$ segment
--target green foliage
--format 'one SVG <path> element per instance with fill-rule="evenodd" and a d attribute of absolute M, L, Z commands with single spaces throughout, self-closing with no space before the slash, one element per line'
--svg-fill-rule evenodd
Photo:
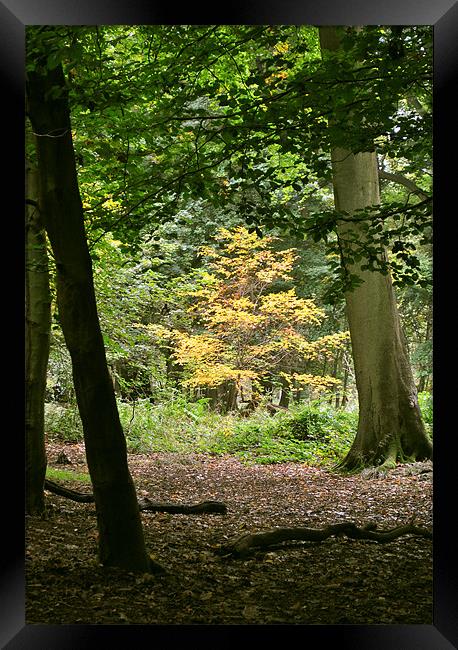
<path fill-rule="evenodd" d="M 433 437 L 433 398 L 431 393 L 427 392 L 422 392 L 418 394 L 418 401 L 423 420 L 427 431 L 430 436 Z"/>
<path fill-rule="evenodd" d="M 91 481 L 89 474 L 85 473 L 59 469 L 48 466 L 46 472 L 46 478 L 51 480 L 64 481 L 77 481 L 85 483 L 90 483 Z"/>
<path fill-rule="evenodd" d="M 215 431 L 222 426 L 227 426 L 226 422 L 232 422 L 231 416 L 224 418 L 208 408 L 206 399 L 201 399 L 195 402 L 188 401 L 184 396 L 177 394 L 173 398 L 158 404 L 153 404 L 147 399 L 140 399 L 135 402 L 130 403 L 119 401 L 118 407 L 127 442 L 128 451 L 134 453 L 165 452 L 176 452 L 191 453 L 208 451 L 208 441 L 212 439 Z"/>
<path fill-rule="evenodd" d="M 46 389 L 46 401 L 51 403 L 56 402 L 64 402 L 66 403 L 75 401 L 75 394 L 73 384 L 71 362 L 70 356 L 64 342 L 60 326 L 53 324 L 51 332 L 50 351 L 48 363 L 48 367 Z"/>
<path fill-rule="evenodd" d="M 312 405 L 297 411 L 291 416 L 285 420 L 280 429 L 279 433 L 287 439 L 291 439 L 305 441 L 324 441 L 329 430 L 329 425 L 335 425 L 336 421 L 335 414 L 328 410 L 322 410 L 317 405 Z"/>
<path fill-rule="evenodd" d="M 261 407 L 247 417 L 236 413 L 222 415 L 209 408 L 207 398 L 192 402 L 178 394 L 167 401 L 154 405 L 147 399 L 140 399 L 133 402 L 117 401 L 129 453 L 150 453 L 159 452 L 225 454 L 235 455 L 247 462 L 261 463 L 300 462 L 315 464 L 332 464 L 339 460 L 349 449 L 356 430 L 357 414 L 334 409 L 318 402 L 307 406 L 299 405 L 290 410 L 272 415 Z M 46 412 L 47 418 L 46 429 L 49 440 L 80 441 L 83 437 L 76 407 L 48 404 Z"/>
<path fill-rule="evenodd" d="M 319 400 L 306 405 L 299 404 L 286 411 L 281 411 L 273 415 L 261 407 L 248 416 L 233 413 L 222 415 L 209 408 L 207 399 L 191 401 L 178 394 L 166 401 L 154 405 L 147 399 L 140 399 L 133 402 L 118 401 L 118 406 L 129 453 L 171 452 L 176 453 L 201 453 L 237 456 L 245 462 L 263 464 L 285 462 L 298 462 L 330 466 L 342 459 L 349 449 L 355 437 L 358 419 L 357 411 L 338 410 Z M 78 441 L 82 439 L 81 427 L 76 407 L 50 404 L 46 406 L 48 438 L 69 441 Z M 433 410 L 431 393 L 419 393 L 419 404 L 427 430 L 432 437 Z"/>
<path fill-rule="evenodd" d="M 79 442 L 83 440 L 83 433 L 81 421 L 77 407 L 75 403 L 63 405 L 52 402 L 45 404 L 45 434 L 50 441 L 59 440 L 69 442 Z"/>
<path fill-rule="evenodd" d="M 100 237 L 103 232 L 112 231 L 117 239 L 138 246 L 142 229 L 169 221 L 191 201 L 202 200 L 215 208 L 230 205 L 257 232 L 278 226 L 282 232 L 324 241 L 333 233 L 338 216 L 329 211 L 330 141 L 354 152 L 372 150 L 375 144 L 380 156 L 389 157 L 387 170 L 401 162 L 401 170 L 422 186 L 431 162 L 431 105 L 432 29 L 428 26 L 402 26 L 396 34 L 387 26 L 369 26 L 344 31 L 341 49 L 321 54 L 316 26 L 257 26 L 243 25 L 149 26 L 28 27 L 27 37 L 29 69 L 35 68 L 37 52 L 46 49 L 48 68 L 62 63 L 67 78 L 72 114 L 73 136 L 90 240 Z M 423 208 L 384 198 L 378 216 L 368 230 L 373 246 L 362 252 L 370 267 L 376 268 L 381 234 L 391 246 L 426 228 L 430 218 L 430 202 Z M 392 262 L 398 282 L 424 282 L 416 267 L 416 254 L 398 249 Z M 389 215 L 398 221 L 386 229 Z"/>
<path fill-rule="evenodd" d="M 299 405 L 285 413 L 281 412 L 273 416 L 260 408 L 247 419 L 238 421 L 232 430 L 216 437 L 212 450 L 218 453 L 227 453 L 237 455 L 248 462 L 263 463 L 296 462 L 334 464 L 348 451 L 355 434 L 357 422 L 357 414 L 332 409 L 314 401 L 310 406 Z"/>
<path fill-rule="evenodd" d="M 431 283 L 429 287 L 410 286 L 398 291 L 398 302 L 404 330 L 409 343 L 411 363 L 416 377 L 419 392 L 426 390 L 431 386 L 432 376 L 432 352 L 433 342 L 432 338 L 433 320 L 432 307 L 433 303 Z M 419 256 L 423 273 L 429 277 L 432 283 L 432 263 L 431 252 L 426 251 Z"/>

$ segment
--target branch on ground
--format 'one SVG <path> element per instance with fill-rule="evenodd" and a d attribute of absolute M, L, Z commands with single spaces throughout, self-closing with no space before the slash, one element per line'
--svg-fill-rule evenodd
<path fill-rule="evenodd" d="M 391 542 L 401 536 L 406 535 L 421 536 L 432 540 L 432 532 L 424 528 L 418 527 L 411 523 L 384 531 L 377 530 L 375 524 L 369 524 L 364 527 L 360 528 L 350 521 L 345 523 L 331 524 L 322 529 L 318 529 L 302 527 L 288 528 L 276 528 L 261 533 L 245 534 L 218 549 L 218 554 L 225 555 L 231 555 L 235 557 L 243 557 L 252 551 L 269 549 L 283 542 L 298 541 L 320 542 L 332 536 L 344 535 L 353 539 L 366 539 L 381 543 Z"/>
<path fill-rule="evenodd" d="M 200 514 L 204 513 L 227 514 L 227 507 L 223 502 L 215 501 L 203 501 L 196 504 L 176 504 L 152 502 L 147 497 L 138 501 L 140 511 L 159 512 L 166 512 L 172 514 Z M 92 493 L 83 493 L 66 488 L 46 478 L 44 488 L 52 493 L 56 494 L 80 503 L 94 503 L 95 499 Z"/>

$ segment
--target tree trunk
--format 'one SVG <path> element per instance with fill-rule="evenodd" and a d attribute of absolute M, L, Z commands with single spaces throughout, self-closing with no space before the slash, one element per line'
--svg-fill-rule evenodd
<path fill-rule="evenodd" d="M 350 273 L 358 275 L 363 284 L 346 293 L 346 308 L 351 338 L 357 390 L 359 401 L 359 420 L 356 438 L 342 465 L 349 469 L 370 465 L 391 464 L 407 458 L 420 460 L 432 458 L 432 445 L 427 435 L 422 421 L 417 399 L 417 394 L 390 276 L 373 271 L 361 271 L 362 263 L 347 265 Z M 354 154 L 350 151 L 339 147 L 333 147 L 332 154 L 334 197 L 336 210 L 353 215 L 357 209 L 380 204 L 377 158 L 375 151 Z M 324 27 L 319 29 L 322 49 L 336 50 L 339 46 L 339 40 L 335 27 Z M 357 236 L 360 241 L 365 239 L 365 233 L 356 222 L 347 222 L 338 227 L 338 236 L 343 241 L 351 234 Z"/>
<path fill-rule="evenodd" d="M 51 312 L 51 304 L 46 237 L 38 202 L 38 172 L 31 162 L 27 160 L 26 177 L 26 339 L 26 510 L 28 515 L 41 514 L 45 511 L 44 484 L 47 464 L 44 427 L 44 407 L 49 347 Z"/>
<path fill-rule="evenodd" d="M 218 393 L 219 405 L 221 413 L 226 413 L 231 412 L 236 410 L 237 406 L 237 400 L 238 390 L 236 385 L 234 381 L 226 381 L 218 386 Z"/>
<path fill-rule="evenodd" d="M 423 392 L 427 390 L 429 385 L 430 373 L 426 373 L 424 367 L 423 363 L 420 363 L 420 369 L 421 375 L 418 384 L 418 389 L 417 387 L 418 392 Z M 423 343 L 428 343 L 431 338 L 431 333 L 432 323 L 429 317 L 426 324 L 426 330 L 424 339 Z"/>
<path fill-rule="evenodd" d="M 347 395 L 348 373 L 349 375 L 347 364 L 346 366 L 345 357 L 345 353 L 343 353 L 342 357 L 344 365 L 344 375 L 342 385 L 341 393 L 340 408 L 342 408 L 343 409 L 348 401 Z"/>
<path fill-rule="evenodd" d="M 341 363 L 342 354 L 339 351 L 334 358 L 333 362 L 332 377 L 337 378 L 340 363 Z M 338 389 L 336 389 L 335 393 L 330 395 L 328 402 L 332 407 L 333 401 L 337 410 L 340 405 L 340 397 Z"/>
<path fill-rule="evenodd" d="M 83 426 L 87 461 L 95 498 L 99 535 L 99 555 L 102 565 L 119 567 L 129 570 L 148 571 L 152 566 L 146 551 L 140 515 L 134 485 L 128 468 L 126 444 L 118 413 L 112 382 L 109 374 L 97 311 L 92 272 L 92 266 L 85 235 L 83 211 L 78 185 L 71 132 L 70 117 L 62 65 L 50 70 L 44 65 L 28 74 L 27 91 L 31 123 L 37 136 L 37 150 L 40 178 L 40 202 L 47 232 L 55 256 L 57 301 L 64 337 L 72 359 L 73 378 L 78 406 Z"/>
<path fill-rule="evenodd" d="M 291 393 L 290 385 L 284 377 L 281 377 L 281 391 L 279 405 L 280 407 L 289 408 Z"/>

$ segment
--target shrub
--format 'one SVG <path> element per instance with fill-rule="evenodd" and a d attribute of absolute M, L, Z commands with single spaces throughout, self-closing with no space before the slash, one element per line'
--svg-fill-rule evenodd
<path fill-rule="evenodd" d="M 328 464 L 337 462 L 348 450 L 355 435 L 357 423 L 357 414 L 335 409 L 318 401 L 308 405 L 298 405 L 289 410 L 272 415 L 265 409 L 259 408 L 248 417 L 236 413 L 220 414 L 209 408 L 207 398 L 192 402 L 180 395 L 174 395 L 171 399 L 154 405 L 149 399 L 139 399 L 134 402 L 118 401 L 118 407 L 129 453 L 167 452 L 225 454 L 237 456 L 246 462 L 263 463 L 296 462 Z M 48 404 L 46 411 L 46 429 L 49 438 L 70 441 L 82 440 L 82 429 L 76 405 L 65 406 Z"/>
<path fill-rule="evenodd" d="M 80 442 L 83 438 L 83 431 L 81 421 L 76 403 L 70 403 L 65 405 L 52 402 L 45 404 L 45 431 L 49 440 L 59 440 L 69 442 Z"/>
<path fill-rule="evenodd" d="M 324 439 L 328 429 L 328 421 L 330 417 L 327 412 L 321 411 L 315 406 L 309 406 L 292 412 L 290 416 L 283 421 L 279 429 L 278 434 L 286 438 L 290 439 L 307 441 L 320 440 Z"/>
<path fill-rule="evenodd" d="M 357 423 L 357 414 L 338 411 L 317 402 L 307 406 L 301 405 L 285 413 L 281 412 L 273 416 L 262 410 L 258 410 L 248 418 L 235 421 L 232 431 L 216 434 L 212 442 L 213 453 L 226 453 L 236 455 L 249 462 L 264 463 L 274 463 L 292 461 L 315 463 L 334 463 L 347 452 L 355 435 Z"/>
<path fill-rule="evenodd" d="M 172 399 L 158 404 L 153 404 L 147 399 L 138 400 L 134 403 L 120 402 L 118 406 L 129 452 L 178 452 L 187 453 L 208 451 L 215 434 L 221 427 L 225 431 L 228 427 L 227 421 L 232 422 L 234 416 L 222 416 L 208 409 L 208 399 L 201 399 L 195 402 L 190 402 L 182 396 L 177 396 Z"/>
<path fill-rule="evenodd" d="M 419 406 L 425 426 L 427 432 L 432 438 L 433 434 L 433 401 L 432 394 L 428 392 L 422 392 L 418 394 L 418 400 Z"/>

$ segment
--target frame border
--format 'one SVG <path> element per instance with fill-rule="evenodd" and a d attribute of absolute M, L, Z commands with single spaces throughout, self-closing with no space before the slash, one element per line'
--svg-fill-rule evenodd
<path fill-rule="evenodd" d="M 434 26 L 434 184 L 436 203 L 434 257 L 435 263 L 434 309 L 451 298 L 445 279 L 454 267 L 444 270 L 444 253 L 438 251 L 456 242 L 447 229 L 447 200 L 455 179 L 449 160 L 453 154 L 451 135 L 456 132 L 456 100 L 452 99 L 453 82 L 457 78 L 458 56 L 458 3 L 453 0 L 386 0 L 381 6 L 375 0 L 308 0 L 304 3 L 299 0 L 240 0 L 218 7 L 219 15 L 206 4 L 187 8 L 150 0 L 81 0 L 77 3 L 66 0 L 0 0 L 0 67 L 7 85 L 4 104 L 7 110 L 6 125 L 13 138 L 13 146 L 8 148 L 8 183 L 20 186 L 12 198 L 12 215 L 24 210 L 17 200 L 24 196 L 24 159 L 25 26 L 37 24 L 337 24 L 421 24 Z M 320 643 L 337 642 L 340 648 L 383 650 L 390 647 L 406 650 L 447 650 L 458 647 L 457 585 L 458 578 L 454 532 L 446 517 L 447 500 L 456 490 L 451 433 L 447 431 L 445 409 L 456 400 L 450 380 L 440 381 L 439 364 L 444 364 L 444 376 L 449 362 L 447 348 L 452 349 L 451 319 L 439 323 L 441 346 L 435 333 L 434 368 L 442 401 L 435 400 L 435 417 L 444 438 L 435 442 L 435 462 L 439 469 L 434 478 L 434 625 L 380 625 L 300 626 L 307 640 Z M 50 650 L 92 648 L 111 641 L 135 642 L 139 646 L 164 639 L 169 644 L 197 639 L 200 645 L 212 647 L 221 641 L 222 632 L 229 642 L 237 640 L 240 631 L 246 641 L 284 639 L 291 631 L 295 634 L 298 626 L 179 626 L 25 625 L 25 602 L 24 479 L 12 499 L 5 499 L 3 520 L 7 525 L 1 561 L 0 600 L 3 604 L 0 616 L 0 646 L 12 650 L 35 647 Z M 7 427 L 7 459 L 12 459 L 14 476 L 23 476 L 24 440 Z M 18 245 L 13 264 L 15 278 L 24 273 L 24 235 L 21 218 L 7 220 L 13 227 L 10 241 Z M 20 293 L 7 284 L 6 305 L 13 305 L 13 332 L 23 332 L 24 313 L 15 304 L 21 300 Z M 23 379 L 14 377 L 14 386 L 23 386 Z M 19 341 L 18 351 L 24 350 L 23 342 Z"/>

